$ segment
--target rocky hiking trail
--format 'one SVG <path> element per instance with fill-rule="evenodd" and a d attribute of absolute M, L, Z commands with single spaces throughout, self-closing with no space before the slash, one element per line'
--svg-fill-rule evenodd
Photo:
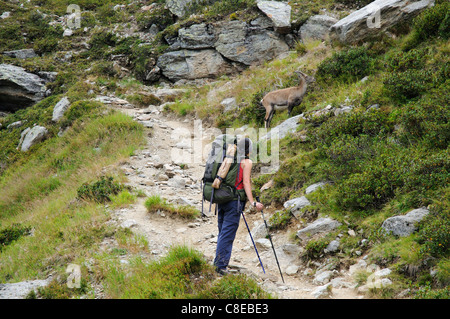
<path fill-rule="evenodd" d="M 149 128 L 146 146 L 119 166 L 128 177 L 127 185 L 144 192 L 146 196 L 158 195 L 170 203 L 193 206 L 200 209 L 202 198 L 200 184 L 204 169 L 204 163 L 174 163 L 171 156 L 172 152 L 190 157 L 192 150 L 189 145 L 189 138 L 182 140 L 173 132 L 178 129 L 193 132 L 194 119 L 179 119 L 152 106 L 147 109 L 120 108 L 121 111 L 129 115 Z M 266 272 L 265 275 L 260 266 L 242 217 L 234 244 L 230 264 L 230 268 L 237 272 L 244 273 L 254 278 L 265 290 L 282 299 L 330 298 L 337 299 L 360 299 L 364 297 L 355 288 L 356 284 L 349 273 L 331 269 L 327 264 L 322 265 L 315 271 L 300 262 L 298 255 L 302 248 L 289 242 L 289 231 L 270 232 L 283 273 L 285 283 L 282 282 L 272 249 L 267 239 L 256 240 L 259 253 Z M 136 203 L 125 208 L 117 209 L 113 213 L 115 221 L 122 227 L 130 228 L 134 233 L 145 237 L 148 242 L 149 253 L 154 257 L 163 256 L 172 245 L 186 245 L 202 252 L 211 264 L 214 258 L 217 239 L 217 218 L 214 214 L 214 204 L 209 214 L 209 202 L 204 202 L 204 210 L 208 217 L 191 220 L 175 217 L 162 213 L 148 213 L 144 205 L 146 197 L 139 197 Z M 246 204 L 246 219 L 252 233 L 265 226 L 260 212 L 251 212 Z M 272 211 L 267 206 L 264 212 L 265 219 L 269 221 Z"/>

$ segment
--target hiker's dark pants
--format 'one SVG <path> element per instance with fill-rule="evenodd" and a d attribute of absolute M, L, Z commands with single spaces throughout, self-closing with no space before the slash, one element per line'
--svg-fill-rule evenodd
<path fill-rule="evenodd" d="M 240 207 L 238 210 L 238 200 L 232 201 L 222 204 L 218 204 L 218 227 L 219 231 L 217 243 L 216 254 L 214 264 L 217 269 L 224 269 L 228 266 L 231 255 L 233 243 L 239 225 L 241 212 L 245 206 L 245 202 L 240 202 Z"/>

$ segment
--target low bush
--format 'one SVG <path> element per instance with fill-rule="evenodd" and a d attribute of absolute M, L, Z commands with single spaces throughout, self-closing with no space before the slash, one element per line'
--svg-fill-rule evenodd
<path fill-rule="evenodd" d="M 16 240 L 23 236 L 29 235 L 31 231 L 31 227 L 21 225 L 16 223 L 8 227 L 4 228 L 0 230 L 0 253 L 4 247 L 8 245 L 9 245 Z"/>
<path fill-rule="evenodd" d="M 387 75 L 383 82 L 387 96 L 389 96 L 395 101 L 402 103 L 420 96 L 432 87 L 433 77 L 432 71 L 424 69 L 419 70 L 413 69 L 409 69 L 403 72 L 394 72 Z"/>
<path fill-rule="evenodd" d="M 398 50 L 396 50 L 391 53 L 386 54 L 384 63 L 386 68 L 386 71 L 391 72 L 404 72 L 410 69 L 419 69 L 424 67 L 426 59 L 426 53 L 424 49 L 418 50 L 420 49 L 413 49 L 407 52 Z"/>
<path fill-rule="evenodd" d="M 101 203 L 107 202 L 111 201 L 110 195 L 117 195 L 124 187 L 117 182 L 115 182 L 113 177 L 101 176 L 100 180 L 92 183 L 85 183 L 77 189 L 77 198 L 85 200 L 92 200 Z"/>
<path fill-rule="evenodd" d="M 421 246 L 421 253 L 434 257 L 443 257 L 448 256 L 450 248 L 450 215 L 448 211 L 441 214 L 429 214 L 420 224 L 417 241 Z"/>
<path fill-rule="evenodd" d="M 317 79 L 327 82 L 336 81 L 352 82 L 360 79 L 372 73 L 374 69 L 375 58 L 371 52 L 364 47 L 358 47 L 356 48 L 352 48 L 334 53 L 331 57 L 325 59 L 319 64 L 316 75 Z"/>
<path fill-rule="evenodd" d="M 369 112 L 364 112 L 360 110 L 355 110 L 349 113 L 345 113 L 339 116 L 331 118 L 320 126 L 312 130 L 311 134 L 313 142 L 317 146 L 322 145 L 329 146 L 338 137 L 345 135 L 353 136 L 355 137 L 361 134 L 372 136 L 384 136 L 393 131 L 394 123 L 389 114 L 380 110 L 372 110 Z"/>
<path fill-rule="evenodd" d="M 277 211 L 270 217 L 269 222 L 269 228 L 272 229 L 283 229 L 288 225 L 291 220 L 292 216 L 289 209 L 286 209 Z"/>
<path fill-rule="evenodd" d="M 412 32 L 408 35 L 402 49 L 408 50 L 417 47 L 422 42 L 437 36 L 448 39 L 450 32 L 450 19 L 449 12 L 450 6 L 448 2 L 444 0 L 432 7 L 425 10 L 414 19 L 412 25 Z"/>
<path fill-rule="evenodd" d="M 222 279 L 217 281 L 209 288 L 207 288 L 195 294 L 195 298 L 206 299 L 269 299 L 273 297 L 270 294 L 262 289 L 254 280 L 244 275 L 240 274 L 241 275 L 231 275 L 223 277 Z"/>
<path fill-rule="evenodd" d="M 118 40 L 116 35 L 111 32 L 107 32 L 102 30 L 93 34 L 89 42 L 90 47 L 89 52 L 90 57 L 94 59 L 101 59 L 106 58 L 108 51 L 111 47 L 115 46 Z"/>
<path fill-rule="evenodd" d="M 408 145 L 417 143 L 421 143 L 429 148 L 436 148 L 443 149 L 447 148 L 450 143 L 450 107 L 450 95 L 443 93 L 449 91 L 449 86 L 450 82 L 447 81 L 444 85 L 432 91 L 418 101 L 409 103 L 403 108 L 399 121 L 402 126 L 402 130 L 398 134 L 400 140 L 403 144 Z"/>

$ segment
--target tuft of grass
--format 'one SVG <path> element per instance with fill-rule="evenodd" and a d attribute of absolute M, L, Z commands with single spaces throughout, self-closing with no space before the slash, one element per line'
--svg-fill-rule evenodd
<path fill-rule="evenodd" d="M 215 299 L 237 299 L 271 298 L 270 294 L 266 292 L 252 279 L 244 275 L 230 275 L 216 281 L 213 267 L 207 263 L 201 253 L 187 246 L 173 246 L 166 255 L 157 261 L 146 262 L 139 257 L 132 260 L 128 269 L 124 269 L 114 262 L 107 262 L 105 266 L 105 291 L 110 298 L 117 299 L 172 299 L 179 298 L 188 299 L 192 298 Z"/>
<path fill-rule="evenodd" d="M 118 193 L 118 194 L 110 196 L 111 203 L 111 207 L 116 208 L 121 208 L 134 203 L 136 202 L 137 195 L 135 195 L 131 194 L 128 190 L 123 190 Z"/>
<path fill-rule="evenodd" d="M 188 219 L 193 219 L 199 216 L 200 214 L 199 210 L 194 207 L 186 205 L 174 205 L 166 202 L 166 200 L 162 198 L 158 195 L 152 195 L 146 200 L 144 205 L 149 213 L 157 212 L 158 211 L 162 211 Z"/>

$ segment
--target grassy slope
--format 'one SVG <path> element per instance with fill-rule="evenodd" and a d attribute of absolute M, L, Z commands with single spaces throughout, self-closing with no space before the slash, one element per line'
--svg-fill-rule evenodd
<path fill-rule="evenodd" d="M 307 185 L 323 179 L 332 180 L 334 185 L 310 197 L 315 211 L 345 221 L 342 231 L 357 229 L 357 237 L 344 236 L 342 254 L 335 258 L 353 258 L 356 250 L 367 250 L 372 261 L 393 268 L 400 284 L 381 293 L 388 297 L 407 287 L 419 292 L 420 297 L 443 297 L 448 283 L 448 214 L 449 210 L 448 165 L 448 107 L 448 42 L 435 34 L 422 39 L 413 32 L 396 30 L 403 34 L 396 40 L 382 38 L 357 54 L 369 59 L 371 65 L 361 73 L 346 72 L 347 63 L 335 64 L 337 56 L 325 63 L 325 59 L 350 48 L 324 46 L 317 42 L 298 47 L 306 55 L 296 54 L 245 71 L 228 85 L 226 77 L 213 84 L 192 91 L 170 108 L 181 114 L 195 113 L 200 119 L 217 118 L 216 124 L 221 127 L 255 124 L 260 127 L 262 114 L 256 103 L 265 92 L 293 84 L 293 71 L 299 68 L 309 73 L 322 72 L 323 77 L 311 89 L 300 107 L 295 108 L 293 115 L 322 108 L 329 104 L 337 107 L 348 99 L 357 111 L 340 118 L 322 118 L 306 121 L 298 131 L 309 135 L 311 140 L 303 144 L 295 133 L 281 142 L 282 170 L 273 176 L 265 175 L 254 180 L 257 187 L 272 177 L 275 182 L 274 188 L 261 194 L 263 201 L 279 204 L 302 193 Z M 86 35 L 77 30 L 74 36 L 89 36 L 91 48 L 67 62 L 54 58 L 61 56 L 59 51 L 72 50 L 76 38 L 62 39 L 62 30 L 42 22 L 33 9 L 22 9 L 1 0 L 1 11 L 11 11 L 19 17 L 2 24 L 1 51 L 32 47 L 43 56 L 20 62 L 1 56 L 0 62 L 20 64 L 31 71 L 59 71 L 59 76 L 51 86 L 55 94 L 67 94 L 72 102 L 79 101 L 82 112 L 68 113 L 62 125 L 69 128 L 63 137 L 57 138 L 59 126 L 50 123 L 51 111 L 60 96 L 51 96 L 34 107 L 5 118 L 3 128 L 17 119 L 48 126 L 51 138 L 25 155 L 15 150 L 21 130 L 0 130 L 1 159 L 11 167 L 3 172 L 0 182 L 0 230 L 15 229 L 17 224 L 34 228 L 33 235 L 21 237 L 0 251 L 0 277 L 3 282 L 45 277 L 51 272 L 64 277 L 50 288 L 47 297 L 54 298 L 74 294 L 64 288 L 65 266 L 69 263 L 83 264 L 83 285 L 80 294 L 93 293 L 93 283 L 105 280 L 108 284 L 107 295 L 117 297 L 175 296 L 169 291 L 146 291 L 147 284 L 129 293 L 123 288 L 141 276 L 125 279 L 125 273 L 116 264 L 120 253 L 145 251 L 145 241 L 104 225 L 110 215 L 103 205 L 88 201 L 76 201 L 77 190 L 83 183 L 96 180 L 102 167 L 113 164 L 130 155 L 143 142 L 142 129 L 125 116 L 107 111 L 95 103 L 84 101 L 107 89 L 122 97 L 140 90 L 142 84 L 132 79 L 120 79 L 107 58 L 111 53 L 129 55 L 137 78 L 153 53 L 161 49 L 161 43 L 140 47 L 138 39 L 122 40 L 102 31 L 116 23 L 123 27 L 138 8 L 130 5 L 125 11 L 114 12 L 110 5 L 127 1 L 78 1 L 84 8 L 82 24 L 90 29 Z M 422 223 L 420 231 L 405 239 L 381 236 L 378 231 L 383 219 L 422 205 L 432 207 L 432 216 Z M 293 1 L 295 20 L 302 21 L 322 8 L 330 9 L 334 1 L 308 2 Z M 238 113 L 221 114 L 219 101 L 232 95 L 243 106 Z M 106 254 L 98 254 L 96 245 L 108 236 L 115 236 L 121 248 Z M 67 6 L 61 1 L 35 1 L 41 5 L 40 12 L 62 14 Z M 320 256 L 331 236 L 308 246 L 309 258 Z M 148 267 L 159 267 L 137 259 L 132 266 L 137 274 L 148 275 Z M 204 296 L 221 297 L 221 290 L 204 283 Z M 143 28 L 158 17 L 136 14 L 137 23 Z M 367 106 L 378 103 L 381 111 L 372 116 L 364 112 Z M 232 13 L 234 8 L 218 7 L 210 10 L 208 19 L 225 9 Z M 244 280 L 233 283 L 246 296 L 245 286 L 251 286 Z M 200 262 L 201 266 L 188 273 L 194 276 L 200 270 L 209 273 L 208 267 Z M 347 75 L 340 79 L 326 79 L 337 70 Z M 412 81 L 418 75 L 431 76 L 427 83 Z M 273 126 L 288 117 L 284 112 L 274 117 Z M 238 18 L 249 18 L 251 9 L 236 13 Z M 421 93 L 416 95 L 404 90 L 406 83 Z M 367 237 L 370 244 L 362 249 L 357 242 Z M 25 40 L 13 41 L 22 31 L 29 35 Z M 407 74 L 400 63 L 405 63 L 415 74 Z M 192 290 L 178 292 L 178 296 L 192 296 Z M 402 54 L 412 49 L 420 53 L 416 56 Z M 357 163 L 351 169 L 345 164 L 349 159 Z M 369 74 L 369 79 L 363 84 L 358 80 Z M 195 252 L 188 252 L 189 258 L 196 260 Z M 430 270 L 437 271 L 437 276 L 430 277 Z M 381 181 L 376 188 L 371 187 L 375 181 Z M 392 175 L 392 179 L 377 178 Z M 390 143 L 393 138 L 401 144 Z M 174 32 L 170 27 L 164 33 Z"/>

